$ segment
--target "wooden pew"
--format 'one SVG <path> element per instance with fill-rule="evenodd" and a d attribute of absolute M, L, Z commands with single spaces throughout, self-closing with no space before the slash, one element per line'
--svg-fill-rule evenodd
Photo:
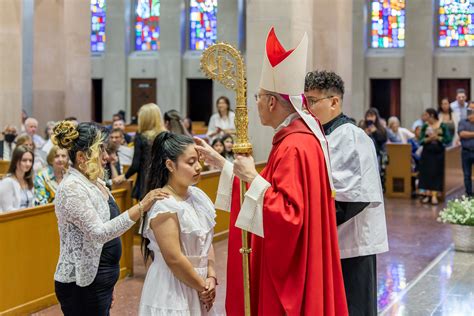
<path fill-rule="evenodd" d="M 411 145 L 407 144 L 386 144 L 386 148 L 389 159 L 389 162 L 386 169 L 385 185 L 386 191 L 385 193 L 387 197 L 394 198 L 411 198 L 411 179 L 412 175 L 411 166 Z"/>
<path fill-rule="evenodd" d="M 52 203 L 43 206 L 3 213 L 0 214 L 0 315 L 20 315 L 29 314 L 36 311 L 58 303 L 54 291 L 54 274 L 59 254 L 59 241 L 57 221 Z M 133 274 L 133 232 L 129 231 L 122 236 L 122 252 L 120 278 Z M 131 183 L 123 183 L 123 187 L 113 191 L 114 196 L 121 211 L 128 209 L 131 205 Z"/>
<path fill-rule="evenodd" d="M 6 174 L 9 168 L 10 162 L 11 161 L 4 160 L 0 160 L 0 174 Z"/>
<path fill-rule="evenodd" d="M 206 134 L 208 129 L 206 125 L 206 122 L 200 121 L 194 121 L 196 122 L 192 122 L 192 131 L 193 135 L 204 135 Z"/>
<path fill-rule="evenodd" d="M 219 169 L 214 171 L 207 171 L 202 174 L 201 179 L 197 186 L 205 192 L 213 202 L 215 201 L 217 192 L 218 185 L 220 174 Z M 228 235 L 230 217 L 228 212 L 220 210 L 216 210 L 217 215 L 216 220 L 216 225 L 214 231 L 215 233 L 214 242 L 226 239 Z M 266 164 L 266 162 L 259 162 L 255 164 L 258 172 L 262 171 Z"/>
<path fill-rule="evenodd" d="M 445 176 L 444 183 L 444 190 L 442 196 L 444 198 L 448 195 L 453 193 L 458 190 L 464 188 L 464 180 L 462 167 L 461 154 L 461 146 L 457 146 L 446 149 L 445 163 L 444 172 Z"/>

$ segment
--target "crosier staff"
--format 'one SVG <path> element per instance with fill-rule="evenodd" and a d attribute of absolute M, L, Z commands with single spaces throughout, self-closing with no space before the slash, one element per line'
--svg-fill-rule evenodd
<path fill-rule="evenodd" d="M 245 154 L 250 155 L 252 152 L 252 146 L 248 139 L 248 113 L 246 101 L 247 86 L 244 61 L 242 56 L 238 50 L 231 45 L 226 43 L 217 43 L 207 48 L 203 53 L 201 59 L 201 68 L 208 78 L 215 80 L 236 93 L 236 108 L 235 115 L 236 137 L 236 143 L 234 144 L 233 151 L 238 154 Z M 248 245 L 248 234 L 246 230 L 242 230 L 242 248 L 239 250 L 242 255 L 243 265 L 244 299 L 244 307 L 245 315 L 249 316 L 251 311 L 250 304 L 249 264 L 249 255 L 251 251 Z M 247 187 L 244 182 L 240 179 L 240 200 L 242 205 Z"/>

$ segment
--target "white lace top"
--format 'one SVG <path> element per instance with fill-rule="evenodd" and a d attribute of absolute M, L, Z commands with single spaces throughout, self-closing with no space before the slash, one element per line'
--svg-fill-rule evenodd
<path fill-rule="evenodd" d="M 54 278 L 58 282 L 67 283 L 75 282 L 80 286 L 89 286 L 95 278 L 98 269 L 102 248 L 105 243 L 121 235 L 133 226 L 135 222 L 131 220 L 127 211 L 111 220 L 108 202 L 99 188 L 78 171 L 71 167 L 59 186 L 54 203 L 58 222 L 60 241 L 60 254 Z"/>

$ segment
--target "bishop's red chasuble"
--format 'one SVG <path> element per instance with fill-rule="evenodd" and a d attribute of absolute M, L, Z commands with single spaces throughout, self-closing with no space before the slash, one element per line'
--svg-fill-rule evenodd
<path fill-rule="evenodd" d="M 263 216 L 264 238 L 249 233 L 252 251 L 250 255 L 250 279 L 252 315 L 282 315 L 341 316 L 348 315 L 338 247 L 334 200 L 332 196 L 323 153 L 319 141 L 301 119 L 296 119 L 288 126 L 276 133 L 273 139 L 273 146 L 266 166 L 260 175 L 272 185 L 266 190 L 263 200 Z M 242 259 L 239 250 L 241 246 L 241 230 L 234 226 L 240 207 L 238 181 L 235 177 L 232 191 L 231 218 L 229 238 L 227 277 L 226 307 L 227 315 L 244 316 L 242 265 Z"/>

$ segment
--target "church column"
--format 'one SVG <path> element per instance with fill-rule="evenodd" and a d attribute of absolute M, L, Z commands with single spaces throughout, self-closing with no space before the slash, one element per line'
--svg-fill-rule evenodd
<path fill-rule="evenodd" d="M 64 0 L 64 19 L 63 23 L 65 48 L 64 52 L 65 72 L 65 116 L 75 116 L 81 121 L 91 121 L 91 73 L 90 50 L 90 40 L 91 22 L 90 1 L 78 0 Z"/>
<path fill-rule="evenodd" d="M 353 117 L 357 120 L 363 117 L 368 105 L 368 98 L 365 94 L 366 80 L 366 76 L 365 55 L 368 43 L 367 40 L 368 36 L 367 32 L 368 28 L 367 22 L 368 24 L 367 8 L 368 2 L 365 0 L 354 0 L 353 4 L 352 27 L 352 66 L 347 68 L 352 70 L 352 98 L 350 108 L 345 101 L 343 110 Z"/>
<path fill-rule="evenodd" d="M 239 12 L 238 8 L 239 0 L 225 1 L 218 1 L 217 16 L 217 42 L 225 42 L 230 44 L 237 48 L 238 48 L 238 34 L 239 30 L 238 26 Z M 231 101 L 231 105 L 235 110 L 235 93 L 232 91 L 226 88 L 216 81 L 213 81 L 213 112 L 217 111 L 215 104 L 216 100 L 221 96 L 227 96 Z"/>
<path fill-rule="evenodd" d="M 65 83 L 63 49 L 64 51 L 64 38 L 62 33 L 63 17 L 63 3 L 52 0 L 47 0 L 43 1 L 35 1 L 34 14 L 34 46 L 33 69 L 33 111 L 31 115 L 37 118 L 43 127 L 48 120 L 59 120 L 64 118 Z"/>
<path fill-rule="evenodd" d="M 402 126 L 410 126 L 413 121 L 420 117 L 422 111 L 426 108 L 435 106 L 436 102 L 433 99 L 433 95 L 432 91 L 434 83 L 433 82 L 433 21 L 434 3 L 431 1 L 407 1 L 406 8 L 406 44 L 404 50 L 404 74 L 401 85 L 401 112 Z"/>
<path fill-rule="evenodd" d="M 130 17 L 128 5 L 129 1 L 125 0 L 111 0 L 107 1 L 106 22 L 106 45 L 104 63 L 103 95 L 104 99 L 103 110 L 103 120 L 110 120 L 113 114 L 121 110 L 127 111 L 127 57 L 130 51 L 130 40 L 126 30 L 131 26 L 130 21 Z"/>
<path fill-rule="evenodd" d="M 76 116 L 79 120 L 86 121 L 91 119 L 90 31 L 90 5 L 88 1 L 74 0 L 45 0 L 35 1 L 33 78 L 33 116 L 37 118 L 42 126 L 49 120 L 60 120 L 67 116 Z"/>
<path fill-rule="evenodd" d="M 158 66 L 158 86 L 157 91 L 158 103 L 163 113 L 174 108 L 184 114 L 186 109 L 184 100 L 181 98 L 183 86 L 182 73 L 182 54 L 184 50 L 185 41 L 184 22 L 185 6 L 183 0 L 168 0 L 161 2 L 160 11 L 160 44 Z"/>
<path fill-rule="evenodd" d="M 21 1 L 13 0 L 2 0 L 0 3 L 0 74 L 0 128 L 2 131 L 6 124 L 13 124 L 20 128 L 20 117 L 22 105 L 22 22 L 23 6 Z"/>

